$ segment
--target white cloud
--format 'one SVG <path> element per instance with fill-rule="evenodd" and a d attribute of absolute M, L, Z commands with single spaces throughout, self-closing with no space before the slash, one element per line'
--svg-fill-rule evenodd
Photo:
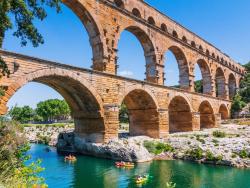
<path fill-rule="evenodd" d="M 134 75 L 135 74 L 131 71 L 127 70 L 123 70 L 123 71 L 118 72 L 118 75 L 126 77 L 133 77 Z"/>

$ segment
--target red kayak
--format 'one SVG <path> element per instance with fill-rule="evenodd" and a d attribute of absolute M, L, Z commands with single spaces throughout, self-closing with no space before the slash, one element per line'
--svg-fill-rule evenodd
<path fill-rule="evenodd" d="M 127 162 L 129 163 L 123 162 L 115 162 L 115 165 L 118 167 L 134 167 L 134 163 Z"/>
<path fill-rule="evenodd" d="M 124 167 L 125 166 L 125 162 L 115 162 L 115 165 L 119 167 Z"/>

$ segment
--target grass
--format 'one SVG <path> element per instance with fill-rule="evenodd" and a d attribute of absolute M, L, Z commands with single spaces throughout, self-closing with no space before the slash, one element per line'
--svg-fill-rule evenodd
<path fill-rule="evenodd" d="M 174 150 L 174 149 L 170 144 L 159 142 L 148 141 L 144 141 L 144 147 L 151 153 L 156 154 L 154 155 L 160 154 L 164 152 L 173 152 Z"/>

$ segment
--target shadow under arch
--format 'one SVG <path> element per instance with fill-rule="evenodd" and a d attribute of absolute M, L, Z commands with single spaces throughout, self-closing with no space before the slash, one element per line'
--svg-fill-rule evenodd
<path fill-rule="evenodd" d="M 68 104 L 71 110 L 75 125 L 75 132 L 81 136 L 87 138 L 85 139 L 91 142 L 103 142 L 104 138 L 105 127 L 103 115 L 103 107 L 102 103 L 101 98 L 95 90 L 84 80 L 75 74 L 69 71 L 64 70 L 62 71 L 55 69 L 43 69 L 45 70 L 38 71 L 21 78 L 17 79 L 16 83 L 9 86 L 5 96 L 0 98 L 1 104 L 7 105 L 8 100 L 23 86 L 30 82 L 37 82 L 48 86 L 52 88 L 62 95 L 62 96 Z"/>
<path fill-rule="evenodd" d="M 189 74 L 189 66 L 186 57 L 184 53 L 179 47 L 175 46 L 170 46 L 166 52 L 170 51 L 170 52 L 174 55 L 178 65 L 179 73 L 179 85 L 181 89 L 186 89 L 187 91 L 190 87 Z M 166 65 L 166 62 L 165 63 Z M 167 75 L 166 76 L 167 78 Z"/>
<path fill-rule="evenodd" d="M 76 0 L 63 0 L 62 2 L 69 8 L 74 12 L 81 21 L 83 25 L 86 29 L 89 37 L 90 44 L 92 49 L 93 61 L 93 69 L 100 71 L 104 71 L 105 67 L 102 66 L 103 62 L 104 52 L 104 44 L 102 40 L 100 24 L 99 25 L 98 20 L 93 18 L 91 11 L 86 8 L 87 6 L 88 8 L 88 2 L 84 1 Z"/>
<path fill-rule="evenodd" d="M 184 97 L 180 96 L 176 96 L 171 100 L 168 108 L 169 110 L 169 131 L 170 133 L 179 132 L 192 131 L 192 115 L 191 108 L 189 104 Z"/>
<path fill-rule="evenodd" d="M 226 83 L 225 83 L 226 81 L 224 73 L 222 69 L 223 68 L 218 67 L 216 71 L 215 77 L 216 87 L 216 96 L 221 98 L 225 98 L 226 92 L 225 87 Z"/>
<path fill-rule="evenodd" d="M 211 128 L 215 127 L 215 118 L 213 109 L 211 105 L 208 101 L 204 101 L 200 104 L 199 108 L 200 118 L 200 128 Z"/>
<path fill-rule="evenodd" d="M 118 38 L 116 46 L 118 49 L 118 44 L 122 33 L 123 31 L 127 31 L 133 34 L 138 40 L 142 48 L 143 48 L 145 60 L 146 64 L 145 65 L 146 70 L 145 71 L 146 76 L 146 80 L 150 82 L 154 82 L 153 78 L 154 80 L 156 73 L 155 65 L 156 61 L 155 47 L 151 39 L 148 34 L 144 30 L 137 26 L 129 26 L 125 28 L 120 32 L 119 40 Z M 118 68 L 119 66 L 119 61 L 118 63 Z"/>
<path fill-rule="evenodd" d="M 235 76 L 231 73 L 229 76 L 228 80 L 228 84 L 229 98 L 232 99 L 233 99 L 233 98 L 236 93 L 236 86 L 237 88 L 236 84 L 236 80 Z"/>
<path fill-rule="evenodd" d="M 126 94 L 122 101 L 126 106 L 128 110 L 129 126 L 129 134 L 132 136 L 136 136 L 143 135 L 148 136 L 154 138 L 159 138 L 159 117 L 158 110 L 156 102 L 152 96 L 146 91 L 141 89 L 136 89 L 132 90 Z"/>
<path fill-rule="evenodd" d="M 219 109 L 219 113 L 221 114 L 221 118 L 222 120 L 229 119 L 229 112 L 225 104 L 222 104 Z"/>
<path fill-rule="evenodd" d="M 202 59 L 199 59 L 197 62 L 197 64 L 199 67 L 201 71 L 202 79 L 202 83 L 203 89 L 202 93 L 207 94 L 212 94 L 212 78 L 211 74 L 210 69 L 206 61 Z"/>

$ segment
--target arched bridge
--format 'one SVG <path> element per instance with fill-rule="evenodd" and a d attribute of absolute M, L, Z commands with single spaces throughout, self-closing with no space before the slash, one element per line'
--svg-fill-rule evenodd
<path fill-rule="evenodd" d="M 93 142 L 102 142 L 118 136 L 119 118 L 119 107 L 124 102 L 128 108 L 130 124 L 130 135 L 146 135 L 156 138 L 165 137 L 169 132 L 198 130 L 218 126 L 221 119 L 229 118 L 231 103 L 230 98 L 234 95 L 245 72 L 244 68 L 229 57 L 213 46 L 182 26 L 140 0 L 63 0 L 65 4 L 72 9 L 82 22 L 88 32 L 93 54 L 93 63 L 92 70 L 83 69 L 44 60 L 1 50 L 0 54 L 5 60 L 11 72 L 10 77 L 1 77 L 0 86 L 5 89 L 5 96 L 0 98 L 0 114 L 5 114 L 7 110 L 6 104 L 13 94 L 25 84 L 32 81 L 45 84 L 53 88 L 63 96 L 70 106 L 75 123 L 75 132 Z M 125 30 L 131 32 L 137 37 L 143 47 L 145 58 L 145 71 L 146 75 L 145 82 L 117 76 L 117 47 L 121 32 Z M 180 90 L 164 86 L 164 55 L 167 50 L 171 50 L 177 59 L 179 70 L 179 78 Z M 194 93 L 194 67 L 197 63 L 202 71 L 203 88 L 203 94 Z"/>

